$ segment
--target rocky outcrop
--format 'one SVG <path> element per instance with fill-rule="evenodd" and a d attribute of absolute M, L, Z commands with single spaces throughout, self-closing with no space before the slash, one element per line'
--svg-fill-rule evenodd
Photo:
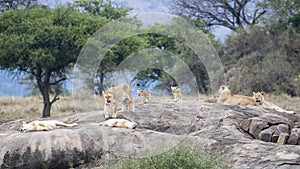
<path fill-rule="evenodd" d="M 239 125 L 242 129 L 248 133 L 253 137 L 260 140 L 267 142 L 272 142 L 280 144 L 288 144 L 299 145 L 298 141 L 300 140 L 300 132 L 299 128 L 295 128 L 295 125 L 293 121 L 286 117 L 275 114 L 267 113 L 269 114 L 263 114 L 256 117 L 253 117 L 242 120 Z"/>
<path fill-rule="evenodd" d="M 134 129 L 115 128 L 98 126 L 98 123 L 104 120 L 103 111 L 79 113 L 72 116 L 57 119 L 66 122 L 77 122 L 79 126 L 68 128 L 60 128 L 47 132 L 21 133 L 17 130 L 23 120 L 6 121 L 0 125 L 0 168 L 69 168 L 101 166 L 105 164 L 113 165 L 115 157 L 147 157 L 164 152 L 174 147 L 183 141 L 188 141 L 208 151 L 220 153 L 225 157 L 224 161 L 232 168 L 238 169 L 243 168 L 300 168 L 300 160 L 299 130 L 297 126 L 300 119 L 299 115 L 285 114 L 260 107 L 250 107 L 228 106 L 194 100 L 174 101 L 169 99 L 165 100 L 154 99 L 151 103 L 136 106 L 136 112 L 120 113 L 120 118 L 124 118 L 138 123 L 138 127 Z"/>

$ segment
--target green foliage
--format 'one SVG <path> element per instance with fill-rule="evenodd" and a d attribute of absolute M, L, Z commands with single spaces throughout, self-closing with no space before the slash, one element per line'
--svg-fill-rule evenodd
<path fill-rule="evenodd" d="M 110 0 L 75 0 L 74 3 L 73 7 L 78 10 L 85 13 L 89 13 L 94 15 L 104 17 L 110 20 L 113 20 L 126 16 L 127 14 L 131 9 L 126 7 L 120 6 L 120 7 Z"/>
<path fill-rule="evenodd" d="M 208 74 L 202 60 L 196 55 L 191 46 L 187 46 L 185 40 L 193 34 L 195 33 L 198 34 L 205 32 L 202 38 L 208 38 L 209 41 L 217 47 L 221 47 L 221 43 L 214 39 L 214 35 L 204 27 L 195 27 L 199 25 L 195 24 L 193 29 L 182 31 L 181 24 L 182 26 L 181 20 L 175 18 L 169 25 L 161 24 L 157 24 L 149 26 L 145 28 L 146 32 L 157 32 L 158 29 L 160 33 L 161 32 L 169 32 L 165 34 L 149 33 L 140 36 L 146 39 L 148 46 L 162 51 L 165 51 L 179 58 L 185 62 L 189 67 L 196 78 L 197 83 L 200 92 L 205 93 L 209 91 L 209 82 Z M 172 77 L 161 70 L 155 69 L 147 69 L 147 70 L 140 72 L 136 78 L 141 81 L 144 86 L 150 86 L 145 83 L 153 83 L 153 79 L 159 81 L 157 89 L 168 91 L 171 85 L 177 85 L 177 83 Z M 192 39 L 195 43 L 200 44 L 198 48 L 203 50 L 201 52 L 210 50 L 210 44 L 204 44 L 201 39 Z M 167 57 L 161 56 L 160 61 L 165 64 L 171 60 Z M 195 23 L 200 21 L 196 21 L 190 20 L 190 22 Z M 155 53 L 151 53 L 148 55 L 155 55 Z M 162 52 L 159 54 L 163 56 Z M 169 29 L 170 26 L 173 29 Z M 200 32 L 194 32 L 195 30 Z M 178 39 L 174 38 L 178 36 Z M 168 34 L 169 36 L 165 36 Z M 199 28 L 199 30 L 196 29 Z"/>
<path fill-rule="evenodd" d="M 66 75 L 73 66 L 82 47 L 91 35 L 104 24 L 108 22 L 107 19 L 88 14 L 83 14 L 71 8 L 61 6 L 55 9 L 35 7 L 37 8 L 22 10 L 12 10 L 6 11 L 0 15 L 0 69 L 10 70 L 18 74 L 29 74 L 34 77 L 43 96 L 45 106 L 43 113 L 43 117 L 50 116 L 50 112 L 51 104 L 56 101 L 56 96 L 50 102 L 49 94 L 51 90 L 50 87 L 55 86 L 66 79 Z"/>
<path fill-rule="evenodd" d="M 297 33 L 300 33 L 300 12 L 296 14 L 289 18 L 288 22 L 291 23 L 292 27 L 296 30 Z"/>
<path fill-rule="evenodd" d="M 222 161 L 221 156 L 214 155 L 210 153 L 204 151 L 197 147 L 190 145 L 182 144 L 167 152 L 154 156 L 145 158 L 125 159 L 116 166 L 113 166 L 113 168 L 124 169 L 181 169 L 215 169 L 220 168 L 224 169 L 229 167 L 225 165 L 223 159 Z"/>
<path fill-rule="evenodd" d="M 0 60 L 1 64 L 1 68 L 17 69 L 22 71 L 35 70 L 39 67 L 43 67 L 52 71 L 61 71 L 68 65 L 75 62 L 77 58 L 77 55 L 88 37 L 96 31 L 106 20 L 95 17 L 85 14 L 81 14 L 71 9 L 60 8 L 56 9 L 51 9 L 35 8 L 30 10 L 14 10 L 3 13 L 0 17 L 0 22 L 1 26 L 0 30 L 1 42 L 1 55 Z"/>
<path fill-rule="evenodd" d="M 0 118 L 1 118 L 5 117 L 6 113 L 4 110 L 3 112 L 0 108 Z"/>
<path fill-rule="evenodd" d="M 294 31 L 287 30 L 287 25 L 283 23 L 279 20 L 278 22 L 271 22 L 261 27 L 253 27 L 247 32 L 242 32 L 234 36 L 233 35 L 228 38 L 226 42 L 225 54 L 221 57 L 226 66 L 228 71 L 227 74 L 227 80 L 229 85 L 233 86 L 234 92 L 242 92 L 247 94 L 251 94 L 252 90 L 262 90 L 266 92 L 283 93 L 287 93 L 293 96 L 299 95 L 300 93 L 297 80 L 295 81 L 300 73 L 299 65 L 298 64 L 300 60 L 299 45 L 299 34 Z"/>

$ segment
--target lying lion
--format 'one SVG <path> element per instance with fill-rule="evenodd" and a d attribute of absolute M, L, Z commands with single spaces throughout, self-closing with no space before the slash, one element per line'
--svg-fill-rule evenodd
<path fill-rule="evenodd" d="M 26 132 L 37 131 L 48 131 L 53 129 L 58 126 L 71 127 L 79 125 L 77 123 L 67 124 L 63 122 L 61 122 L 57 120 L 49 120 L 41 121 L 38 120 L 27 123 L 24 120 L 20 128 L 20 131 L 24 133 Z"/>
<path fill-rule="evenodd" d="M 137 127 L 137 123 L 129 121 L 130 120 L 122 119 L 111 119 L 104 121 L 99 124 L 101 126 L 117 127 L 132 129 L 135 129 Z"/>
<path fill-rule="evenodd" d="M 258 106 L 264 106 L 262 107 L 273 109 L 280 112 L 291 114 L 296 114 L 294 113 L 296 112 L 292 111 L 285 110 L 274 104 L 270 102 L 265 101 L 264 97 L 265 95 L 265 93 L 263 92 L 253 92 L 253 98 Z"/>
<path fill-rule="evenodd" d="M 235 95 L 231 93 L 230 88 L 231 87 L 227 86 L 221 85 L 218 91 L 219 96 L 218 97 L 218 103 L 222 103 L 230 105 L 236 105 L 243 106 L 256 105 L 255 100 L 251 97 L 240 95 Z"/>

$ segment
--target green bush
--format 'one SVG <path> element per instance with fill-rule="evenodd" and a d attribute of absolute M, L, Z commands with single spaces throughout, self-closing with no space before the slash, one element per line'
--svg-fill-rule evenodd
<path fill-rule="evenodd" d="M 225 162 L 221 160 L 221 156 L 213 155 L 209 153 L 204 151 L 198 147 L 185 144 L 180 144 L 180 145 L 167 152 L 155 156 L 144 158 L 126 158 L 119 161 L 116 165 L 110 168 L 125 169 L 203 169 L 230 168 L 223 163 Z"/>

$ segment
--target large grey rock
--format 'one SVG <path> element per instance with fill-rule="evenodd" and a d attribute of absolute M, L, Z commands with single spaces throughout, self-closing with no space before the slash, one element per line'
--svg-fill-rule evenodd
<path fill-rule="evenodd" d="M 291 131 L 291 133 L 288 140 L 288 144 L 299 145 L 300 145 L 300 128 L 293 128 Z"/>
<path fill-rule="evenodd" d="M 274 132 L 274 130 L 270 128 L 269 128 L 267 129 L 266 129 L 259 133 L 259 139 L 266 142 L 271 142 L 272 140 L 272 136 Z"/>
<path fill-rule="evenodd" d="M 134 121 L 138 123 L 137 130 L 130 129 L 103 127 L 97 126 L 98 123 L 104 120 L 102 111 L 94 112 L 77 113 L 77 114 L 59 119 L 66 122 L 78 122 L 79 126 L 71 128 L 60 128 L 47 132 L 43 132 L 21 133 L 17 130 L 23 120 L 7 121 L 0 125 L 0 168 L 74 168 L 99 166 L 99 164 L 109 163 L 113 164 L 115 159 L 122 157 L 147 157 L 167 151 L 183 141 L 188 141 L 205 149 L 212 152 L 222 153 L 227 159 L 226 161 L 231 168 L 264 168 L 268 169 L 279 168 L 300 168 L 300 146 L 296 145 L 284 145 L 261 141 L 252 136 L 268 139 L 269 141 L 270 137 L 262 134 L 270 129 L 274 132 L 278 125 L 283 124 L 289 126 L 289 130 L 294 127 L 294 123 L 300 119 L 298 115 L 288 115 L 259 107 L 252 106 L 250 107 L 228 106 L 194 100 L 186 100 L 175 102 L 171 99 L 163 100 L 154 99 L 150 103 L 136 106 L 136 112 L 126 113 L 119 113 L 120 117 Z M 26 119 L 27 122 L 32 119 Z"/>

